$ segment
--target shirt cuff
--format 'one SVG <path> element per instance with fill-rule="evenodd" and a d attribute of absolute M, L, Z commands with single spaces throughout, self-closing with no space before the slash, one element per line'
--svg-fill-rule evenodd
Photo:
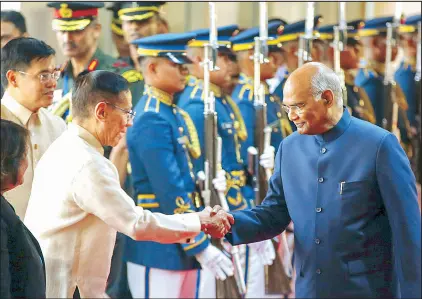
<path fill-rule="evenodd" d="M 188 213 L 184 214 L 179 214 L 185 226 L 186 230 L 186 231 L 200 233 L 201 231 L 201 225 L 199 216 L 195 213 Z M 186 243 L 195 243 L 195 238 L 193 237 L 186 240 Z"/>

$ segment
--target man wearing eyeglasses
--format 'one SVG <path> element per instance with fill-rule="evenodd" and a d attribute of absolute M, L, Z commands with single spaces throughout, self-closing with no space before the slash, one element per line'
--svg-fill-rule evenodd
<path fill-rule="evenodd" d="M 296 284 L 295 292 L 297 298 L 421 298 L 421 216 L 417 201 L 416 182 L 405 153 L 393 134 L 368 122 L 353 117 L 343 105 L 342 92 L 339 79 L 333 71 L 321 63 L 310 62 L 295 70 L 287 79 L 284 89 L 284 103 L 290 118 L 297 126 L 297 131 L 282 141 L 277 152 L 275 171 L 269 182 L 269 190 L 262 204 L 254 208 L 232 212 L 235 222 L 227 237 L 234 245 L 256 242 L 270 238 L 285 230 L 290 221 L 294 221 Z M 222 208 L 214 207 L 215 212 Z"/>
<path fill-rule="evenodd" d="M 1 81 L 6 90 L 1 102 L 1 118 L 13 121 L 27 128 L 31 133 L 31 146 L 28 150 L 29 165 L 24 177 L 24 183 L 19 187 L 5 193 L 5 197 L 14 207 L 18 216 L 23 220 L 26 212 L 28 201 L 30 196 L 34 170 L 39 160 L 50 145 L 67 127 L 63 120 L 47 111 L 47 107 L 51 105 L 53 98 L 53 91 L 55 90 L 60 73 L 56 68 L 55 59 L 55 51 L 42 41 L 32 38 L 18 38 L 8 42 L 1 50 Z"/>

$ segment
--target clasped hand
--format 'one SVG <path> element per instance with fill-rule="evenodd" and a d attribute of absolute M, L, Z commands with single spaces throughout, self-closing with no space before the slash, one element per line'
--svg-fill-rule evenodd
<path fill-rule="evenodd" d="M 230 231 L 231 227 L 234 223 L 234 217 L 230 214 L 225 211 L 218 205 L 213 208 L 207 207 L 202 211 L 198 213 L 200 218 L 201 226 L 201 230 L 210 235 L 214 238 L 222 238 Z"/>

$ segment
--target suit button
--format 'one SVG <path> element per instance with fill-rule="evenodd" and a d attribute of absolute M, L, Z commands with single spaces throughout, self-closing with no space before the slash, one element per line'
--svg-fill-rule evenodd
<path fill-rule="evenodd" d="M 316 274 L 321 274 L 321 270 L 319 269 L 317 269 L 316 272 Z"/>
<path fill-rule="evenodd" d="M 320 239 L 316 238 L 315 241 L 316 244 L 320 244 Z"/>
<path fill-rule="evenodd" d="M 323 154 L 326 153 L 327 149 L 326 151 L 326 148 L 321 148 L 320 152 Z"/>
<path fill-rule="evenodd" d="M 324 178 L 320 177 L 318 180 L 319 183 L 322 183 L 324 180 Z"/>
<path fill-rule="evenodd" d="M 320 213 L 322 210 L 322 208 L 318 207 L 314 210 L 318 213 Z"/>

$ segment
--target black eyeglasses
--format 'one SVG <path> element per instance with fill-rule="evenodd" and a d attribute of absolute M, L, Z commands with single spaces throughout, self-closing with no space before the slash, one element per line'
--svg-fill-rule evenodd
<path fill-rule="evenodd" d="M 128 110 L 120 107 L 114 104 L 108 102 L 104 102 L 107 104 L 113 106 L 113 107 L 118 109 L 126 113 L 127 115 L 127 122 L 133 121 L 134 118 L 136 114 L 136 112 L 132 110 Z"/>

